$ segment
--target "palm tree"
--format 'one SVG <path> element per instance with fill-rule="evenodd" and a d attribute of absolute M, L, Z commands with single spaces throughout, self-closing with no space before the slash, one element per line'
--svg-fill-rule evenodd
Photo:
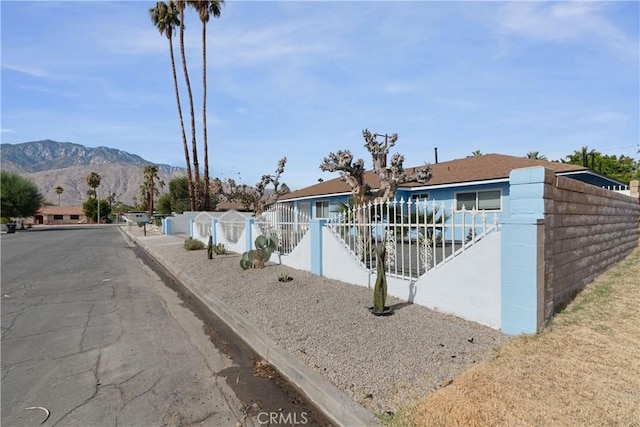
<path fill-rule="evenodd" d="M 97 218 L 99 224 L 101 222 L 100 211 L 100 201 L 97 196 L 97 188 L 100 184 L 101 178 L 97 173 L 91 172 L 86 179 L 88 186 L 92 188 L 93 192 L 93 196 L 96 200 L 97 204 Z"/>
<path fill-rule="evenodd" d="M 466 156 L 469 157 L 478 157 L 483 155 L 480 150 L 476 150 L 472 152 L 471 156 Z"/>
<path fill-rule="evenodd" d="M 573 164 L 581 165 L 588 168 L 588 160 L 591 155 L 592 159 L 592 163 L 595 156 L 599 156 L 601 154 L 593 149 L 589 150 L 589 149 L 586 145 L 579 150 L 574 151 L 571 155 L 566 156 L 566 160 L 562 160 L 563 162 Z"/>
<path fill-rule="evenodd" d="M 177 76 L 172 41 L 175 28 L 180 25 L 179 13 L 174 1 L 170 0 L 168 4 L 161 1 L 157 2 L 156 7 L 149 9 L 150 16 L 153 23 L 158 29 L 161 35 L 165 35 L 169 42 L 171 63 L 174 85 L 176 99 L 179 116 L 187 172 L 189 199 L 192 211 L 195 207 L 195 200 L 193 188 L 193 178 L 191 168 L 191 163 L 184 125 L 178 86 Z"/>
<path fill-rule="evenodd" d="M 526 158 L 540 160 L 547 160 L 546 156 L 542 155 L 540 155 L 538 151 L 532 151 L 534 152 L 529 152 L 526 154 Z"/>
<path fill-rule="evenodd" d="M 147 205 L 149 212 L 149 217 L 152 218 L 154 210 L 154 196 L 159 195 L 159 191 L 155 186 L 155 181 L 159 179 L 158 172 L 158 166 L 154 165 L 149 165 L 144 168 L 144 179 L 143 183 L 140 188 L 141 194 L 147 201 Z"/>
<path fill-rule="evenodd" d="M 202 23 L 202 58 L 203 98 L 203 139 L 204 161 L 204 210 L 207 211 L 211 208 L 209 177 L 208 146 L 206 119 L 207 91 L 206 76 L 206 27 L 211 15 L 219 19 L 221 12 L 221 6 L 225 0 L 189 0 L 189 5 L 195 8 L 199 16 Z"/>
<path fill-rule="evenodd" d="M 199 165 L 197 153 L 196 131 L 195 124 L 195 118 L 193 98 L 186 61 L 184 45 L 184 32 L 185 10 L 186 0 L 177 0 L 176 3 L 180 19 L 180 48 L 182 61 L 183 71 L 185 77 L 185 81 L 189 98 L 191 123 L 192 151 L 193 170 L 194 174 L 193 184 L 193 194 L 194 198 L 193 203 L 192 210 L 200 210 L 201 194 L 200 188 Z"/>
<path fill-rule="evenodd" d="M 87 185 L 94 191 L 92 193 L 94 198 L 97 198 L 97 193 L 96 188 L 100 185 L 101 179 L 100 175 L 94 172 L 92 172 L 86 177 L 86 181 Z"/>
<path fill-rule="evenodd" d="M 60 207 L 60 195 L 63 193 L 64 189 L 60 186 L 58 186 L 54 189 L 59 199 L 59 204 L 58 204 Z"/>

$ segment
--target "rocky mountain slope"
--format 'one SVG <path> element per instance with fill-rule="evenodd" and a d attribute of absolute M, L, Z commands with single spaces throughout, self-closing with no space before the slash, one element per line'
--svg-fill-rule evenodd
<path fill-rule="evenodd" d="M 64 190 L 60 197 L 60 204 L 68 206 L 80 206 L 87 198 L 86 176 L 91 172 L 97 172 L 101 177 L 101 183 L 98 189 L 98 196 L 105 197 L 111 192 L 116 193 L 116 200 L 132 205 L 134 198 L 140 199 L 139 188 L 143 180 L 143 170 L 146 165 L 154 164 L 139 156 L 115 149 L 104 147 L 92 148 L 73 143 L 46 140 L 15 144 L 0 144 L 0 150 L 2 170 L 17 173 L 31 180 L 37 185 L 47 202 L 57 205 L 59 200 L 54 188 L 60 186 Z M 167 185 L 163 190 L 168 192 L 168 183 L 172 178 L 185 175 L 184 169 L 167 165 L 157 165 L 159 169 L 159 176 Z"/>

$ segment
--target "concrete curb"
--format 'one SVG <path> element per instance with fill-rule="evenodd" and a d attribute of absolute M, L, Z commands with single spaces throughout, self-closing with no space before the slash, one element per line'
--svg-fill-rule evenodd
<path fill-rule="evenodd" d="M 227 304 L 214 296 L 208 295 L 202 291 L 198 283 L 187 274 L 171 265 L 166 264 L 152 254 L 148 247 L 129 234 L 122 230 L 128 237 L 139 245 L 150 256 L 157 262 L 162 265 L 194 295 L 199 299 L 261 357 L 275 368 L 336 426 L 353 427 L 359 426 L 366 427 L 379 425 L 379 421 L 373 414 L 353 400 L 329 381 L 298 360 L 292 355 Z"/>

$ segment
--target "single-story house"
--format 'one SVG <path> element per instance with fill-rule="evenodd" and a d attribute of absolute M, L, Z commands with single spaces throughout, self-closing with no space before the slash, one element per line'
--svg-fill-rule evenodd
<path fill-rule="evenodd" d="M 252 210 L 251 207 L 247 208 L 243 203 L 236 201 L 225 201 L 218 203 L 215 207 L 215 212 L 225 212 L 232 211 L 245 212 L 249 212 Z"/>
<path fill-rule="evenodd" d="M 63 206 L 46 206 L 41 208 L 35 216 L 26 223 L 35 224 L 52 225 L 87 223 L 87 219 L 81 207 Z"/>
<path fill-rule="evenodd" d="M 509 175 L 512 170 L 529 167 L 542 166 L 552 170 L 559 176 L 563 176 L 600 187 L 615 189 L 625 188 L 624 184 L 600 174 L 584 166 L 497 154 L 486 154 L 480 156 L 470 157 L 432 164 L 432 178 L 426 183 L 411 182 L 403 184 L 396 190 L 395 199 L 436 202 L 439 206 L 443 201 L 447 209 L 461 210 L 461 208 L 494 211 L 500 218 L 503 214 L 508 215 Z M 351 196 L 350 186 L 338 177 L 283 195 L 279 198 L 278 203 L 287 205 L 312 218 L 327 218 L 340 209 L 340 204 L 346 204 Z M 381 182 L 373 171 L 366 171 L 365 176 L 365 183 L 373 189 L 377 188 Z M 406 168 L 409 175 L 413 172 L 413 168 Z"/>

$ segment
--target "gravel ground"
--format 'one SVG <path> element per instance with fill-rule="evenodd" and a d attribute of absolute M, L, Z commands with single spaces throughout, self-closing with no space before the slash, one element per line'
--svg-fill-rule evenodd
<path fill-rule="evenodd" d="M 172 263 L 210 290 L 214 295 L 235 309 L 291 353 L 324 376 L 340 389 L 373 413 L 396 410 L 449 383 L 470 366 L 492 357 L 495 348 L 509 339 L 499 331 L 390 297 L 386 302 L 396 310 L 391 317 L 375 317 L 368 310 L 373 300 L 372 289 L 320 277 L 307 272 L 269 263 L 264 269 L 242 270 L 239 265 L 240 254 L 214 256 L 214 260 L 207 260 L 206 251 L 186 251 L 181 244 L 154 246 L 150 252 L 164 263 Z M 283 271 L 295 278 L 289 282 L 279 282 L 278 278 Z"/>

